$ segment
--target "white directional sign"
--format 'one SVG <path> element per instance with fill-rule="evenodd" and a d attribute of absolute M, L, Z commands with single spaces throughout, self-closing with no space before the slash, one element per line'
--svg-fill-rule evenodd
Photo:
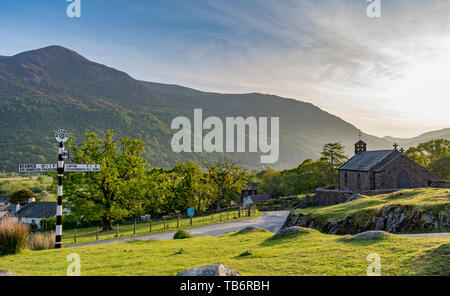
<path fill-rule="evenodd" d="M 100 172 L 100 165 L 98 164 L 65 164 L 64 172 Z"/>
<path fill-rule="evenodd" d="M 57 171 L 57 164 L 19 164 L 19 172 L 22 173 L 41 172 L 53 172 Z"/>

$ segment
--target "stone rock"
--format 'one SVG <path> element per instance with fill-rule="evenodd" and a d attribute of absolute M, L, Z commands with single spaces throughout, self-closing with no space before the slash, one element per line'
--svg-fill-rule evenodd
<path fill-rule="evenodd" d="M 232 269 L 230 269 L 224 265 L 220 264 L 221 265 L 208 265 L 194 268 L 186 270 L 176 275 L 178 276 L 240 276 L 240 273 Z"/>
<path fill-rule="evenodd" d="M 352 236 L 352 238 L 370 239 L 373 239 L 383 237 L 390 235 L 390 233 L 383 231 L 365 231 L 367 232 L 360 233 Z"/>
<path fill-rule="evenodd" d="M 363 198 L 364 197 L 356 193 L 348 197 L 349 198 L 345 201 L 346 203 L 349 202 L 359 199 Z"/>
<path fill-rule="evenodd" d="M 278 231 L 275 235 L 275 237 L 279 237 L 292 233 L 307 233 L 307 232 L 304 228 L 297 226 L 293 226 L 291 227 L 282 229 Z"/>
<path fill-rule="evenodd" d="M 16 276 L 14 274 L 10 272 L 0 271 L 0 276 Z"/>

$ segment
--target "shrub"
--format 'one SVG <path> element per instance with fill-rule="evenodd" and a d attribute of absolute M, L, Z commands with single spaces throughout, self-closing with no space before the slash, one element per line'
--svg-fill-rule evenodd
<path fill-rule="evenodd" d="M 43 250 L 50 249 L 54 248 L 55 237 L 55 233 L 53 232 L 51 233 L 35 233 L 30 236 L 28 242 L 28 247 L 32 250 Z"/>
<path fill-rule="evenodd" d="M 194 236 L 192 235 L 188 232 L 184 230 L 180 230 L 178 231 L 174 234 L 173 240 L 174 239 L 184 239 L 191 238 Z"/>
<path fill-rule="evenodd" d="M 27 242 L 29 231 L 28 226 L 22 223 L 14 221 L 9 218 L 4 218 L 0 220 L 0 254 L 4 255 L 9 254 L 15 254 L 19 252 L 25 248 Z"/>
<path fill-rule="evenodd" d="M 248 249 L 245 250 L 245 251 L 241 253 L 238 257 L 243 257 L 250 256 L 252 255 L 252 251 Z"/>
<path fill-rule="evenodd" d="M 16 191 L 11 196 L 10 202 L 13 204 L 15 204 L 19 203 L 22 205 L 26 204 L 27 203 L 29 198 L 34 198 L 37 196 L 29 189 L 27 188 Z"/>
<path fill-rule="evenodd" d="M 42 229 L 47 230 L 47 231 L 50 230 L 55 229 L 56 225 L 56 218 L 54 217 L 52 218 L 47 218 L 41 219 L 40 224 Z"/>

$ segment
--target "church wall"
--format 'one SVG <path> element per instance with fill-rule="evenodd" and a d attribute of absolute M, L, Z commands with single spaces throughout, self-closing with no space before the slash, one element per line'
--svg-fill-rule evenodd
<path fill-rule="evenodd" d="M 396 159 L 380 173 L 376 173 L 375 177 L 376 189 L 398 188 L 398 178 L 401 172 L 404 171 L 408 173 L 410 182 L 410 188 L 428 187 L 432 185 L 432 181 L 440 179 L 430 173 L 424 168 L 408 158 L 402 154 L 398 159 Z"/>
<path fill-rule="evenodd" d="M 348 190 L 356 192 L 360 192 L 365 191 L 372 190 L 371 185 L 371 179 L 370 177 L 372 173 L 370 172 L 347 171 L 345 171 L 341 170 L 339 173 L 340 189 L 341 190 Z M 360 177 L 360 186 L 358 189 L 358 174 Z M 345 174 L 347 174 L 347 183 L 346 185 L 345 178 Z"/>

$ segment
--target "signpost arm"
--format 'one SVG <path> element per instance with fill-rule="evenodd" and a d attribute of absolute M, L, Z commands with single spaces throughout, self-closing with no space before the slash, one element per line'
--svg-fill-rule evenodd
<path fill-rule="evenodd" d="M 57 170 L 58 176 L 58 181 L 57 202 L 57 206 L 56 227 L 56 231 L 55 248 L 61 248 L 62 246 L 62 206 L 63 184 L 64 165 L 63 154 L 62 156 L 64 149 L 64 144 L 63 142 L 59 142 L 58 157 L 58 166 Z"/>

